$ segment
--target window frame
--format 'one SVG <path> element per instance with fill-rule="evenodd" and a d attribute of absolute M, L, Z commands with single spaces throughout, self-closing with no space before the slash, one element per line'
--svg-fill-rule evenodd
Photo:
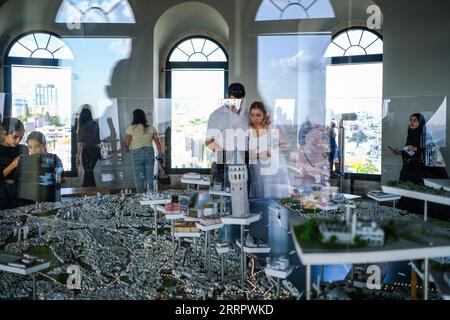
<path fill-rule="evenodd" d="M 229 56 L 223 45 L 213 38 L 200 34 L 198 35 L 192 35 L 184 38 L 178 41 L 172 46 L 167 55 L 165 63 L 165 96 L 168 100 L 172 98 L 172 69 L 223 69 L 224 73 L 224 96 L 226 96 L 228 85 L 229 76 L 228 72 L 229 62 Z M 227 61 L 221 62 L 174 62 L 170 61 L 170 58 L 175 49 L 182 43 L 193 38 L 202 38 L 211 41 L 221 49 L 225 55 Z M 194 172 L 202 174 L 210 174 L 210 169 L 206 168 L 202 169 L 188 168 L 172 168 L 171 161 L 171 151 L 172 147 L 171 134 L 166 138 L 165 145 L 165 154 L 166 174 L 183 174 L 189 172 Z"/>
<path fill-rule="evenodd" d="M 51 59 L 43 58 L 39 58 L 9 57 L 9 54 L 13 46 L 21 39 L 31 34 L 42 33 L 55 37 L 64 42 L 63 38 L 59 35 L 53 32 L 46 30 L 38 29 L 22 33 L 13 39 L 6 48 L 4 56 L 4 87 L 6 95 L 5 100 L 4 117 L 10 117 L 12 114 L 12 66 L 28 66 L 51 67 L 62 67 L 61 59 L 55 58 Z M 78 177 L 78 171 L 76 167 L 77 137 L 76 131 L 74 129 L 74 125 L 72 122 L 71 139 L 72 140 L 71 147 L 71 162 L 72 170 L 70 171 L 65 170 L 63 174 L 67 177 Z"/>
<path fill-rule="evenodd" d="M 383 63 L 383 54 L 368 54 L 364 55 L 354 56 L 349 56 L 331 57 L 331 61 L 330 65 L 356 64 L 365 63 Z M 353 188 L 354 180 L 377 181 L 381 181 L 381 174 L 372 174 L 356 173 L 344 172 L 344 179 L 351 179 L 351 191 Z M 384 37 L 380 33 L 375 30 L 362 26 L 353 26 L 341 30 L 332 36 L 332 41 L 343 33 L 352 30 L 363 30 L 375 34 L 382 42 Z"/>

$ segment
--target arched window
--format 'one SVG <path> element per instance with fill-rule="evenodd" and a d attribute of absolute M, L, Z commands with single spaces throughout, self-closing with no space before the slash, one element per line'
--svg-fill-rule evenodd
<path fill-rule="evenodd" d="M 369 175 L 381 175 L 381 133 L 382 111 L 383 61 L 383 41 L 381 35 L 371 30 L 360 27 L 354 27 L 340 31 L 334 36 L 325 53 L 325 57 L 332 59 L 326 70 L 326 98 L 329 117 L 339 120 L 343 114 L 355 113 L 358 118 L 354 121 L 344 121 L 345 137 L 344 141 L 345 151 L 343 156 L 345 173 L 360 176 L 364 179 L 370 179 Z"/>
<path fill-rule="evenodd" d="M 382 60 L 383 48 L 383 42 L 380 35 L 370 30 L 362 28 L 351 28 L 342 31 L 333 37 L 333 39 L 326 52 L 325 57 L 365 57 L 364 60 L 373 62 Z M 340 61 L 344 61 L 346 59 L 340 59 Z"/>
<path fill-rule="evenodd" d="M 293 20 L 302 19 L 325 18 L 331 18 L 335 17 L 334 10 L 329 0 L 263 0 L 257 12 L 255 21 Z"/>
<path fill-rule="evenodd" d="M 4 112 L 5 116 L 11 116 L 19 118 L 24 124 L 26 129 L 24 141 L 29 132 L 36 130 L 41 132 L 46 136 L 48 152 L 57 154 L 62 161 L 65 170 L 70 176 L 76 172 L 75 164 L 72 160 L 72 152 L 76 150 L 72 144 L 73 138 L 72 125 L 71 90 L 72 72 L 70 68 L 61 66 L 67 61 L 74 60 L 74 55 L 68 45 L 55 34 L 47 32 L 32 32 L 20 36 L 11 43 L 5 54 L 5 90 L 7 94 L 6 104 Z"/>
<path fill-rule="evenodd" d="M 172 173 L 180 173 L 188 171 L 208 172 L 211 160 L 211 155 L 204 147 L 208 118 L 218 105 L 219 100 L 224 98 L 228 83 L 228 56 L 223 47 L 213 39 L 202 36 L 194 36 L 179 41 L 170 51 L 166 63 L 166 98 L 172 98 L 172 123 L 171 128 L 178 128 L 169 135 L 171 141 L 166 141 L 166 145 L 170 146 L 170 152 L 166 153 L 167 157 L 166 162 Z"/>
<path fill-rule="evenodd" d="M 128 1 L 124 0 L 108 0 L 98 1 L 76 0 L 63 0 L 63 1 L 58 11 L 55 22 L 60 23 L 124 23 L 131 24 L 135 23 L 133 11 Z"/>

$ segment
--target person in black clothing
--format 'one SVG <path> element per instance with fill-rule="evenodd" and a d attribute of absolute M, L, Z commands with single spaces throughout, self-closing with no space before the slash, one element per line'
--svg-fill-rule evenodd
<path fill-rule="evenodd" d="M 422 114 L 418 113 L 410 115 L 408 131 L 405 147 L 401 150 L 396 149 L 394 153 L 402 157 L 403 165 L 400 174 L 399 180 L 403 182 L 412 182 L 416 184 L 424 184 L 423 180 L 425 171 L 425 162 L 424 158 L 425 150 L 425 134 L 426 126 L 425 128 L 426 121 Z"/>
<path fill-rule="evenodd" d="M 82 187 L 95 187 L 96 185 L 94 174 L 94 169 L 97 162 L 101 157 L 101 151 L 99 146 L 100 142 L 99 126 L 97 122 L 93 120 L 89 105 L 84 105 L 80 114 L 78 121 L 78 145 L 76 163 L 77 169 L 82 164 L 84 171 L 84 175 Z"/>
<path fill-rule="evenodd" d="M 25 130 L 23 123 L 19 120 L 15 118 L 5 118 L 1 125 L 4 132 L 4 138 L 0 146 L 0 210 L 15 208 L 17 204 L 16 193 L 17 195 L 17 168 L 20 156 L 27 153 L 28 149 L 25 145 L 21 145 L 20 142 L 24 136 Z"/>
<path fill-rule="evenodd" d="M 399 180 L 403 182 L 411 182 L 420 185 L 424 185 L 424 178 L 435 178 L 448 179 L 448 176 L 444 168 L 432 167 L 425 166 L 426 132 L 426 121 L 423 115 L 419 113 L 415 113 L 410 116 L 407 138 L 403 150 L 395 149 L 393 153 L 402 157 L 403 165 L 400 174 Z M 423 201 L 403 197 L 398 204 L 399 208 L 421 214 L 424 206 Z M 430 203 L 428 207 L 428 213 L 437 217 L 440 213 L 449 212 L 448 206 L 444 206 L 437 204 Z"/>

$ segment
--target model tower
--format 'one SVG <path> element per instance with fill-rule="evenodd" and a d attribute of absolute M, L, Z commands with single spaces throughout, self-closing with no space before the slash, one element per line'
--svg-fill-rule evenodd
<path fill-rule="evenodd" d="M 249 212 L 248 193 L 247 189 L 248 173 L 246 165 L 229 165 L 229 176 L 231 192 L 232 208 L 232 216 L 239 217 L 246 216 Z"/>

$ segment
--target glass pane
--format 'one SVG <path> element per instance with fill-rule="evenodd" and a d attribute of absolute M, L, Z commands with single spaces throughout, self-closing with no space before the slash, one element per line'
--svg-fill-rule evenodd
<path fill-rule="evenodd" d="M 194 52 L 194 50 L 192 44 L 190 40 L 187 40 L 178 45 L 178 48 L 188 55 L 191 56 Z"/>
<path fill-rule="evenodd" d="M 342 48 L 338 47 L 336 44 L 332 43 L 331 43 L 328 48 L 325 54 L 325 57 L 339 57 L 344 56 L 345 52 Z"/>
<path fill-rule="evenodd" d="M 102 1 L 101 2 L 101 8 L 106 12 L 108 12 L 116 5 L 120 2 L 124 2 L 121 0 L 104 0 Z"/>
<path fill-rule="evenodd" d="M 72 5 L 66 0 L 64 0 L 61 5 L 59 9 L 56 17 L 55 22 L 60 23 L 76 23 L 81 21 L 82 12 Z"/>
<path fill-rule="evenodd" d="M 19 42 L 27 48 L 32 51 L 34 51 L 38 49 L 36 41 L 33 34 L 30 34 L 20 39 Z"/>
<path fill-rule="evenodd" d="M 13 66 L 12 69 L 12 115 L 21 119 L 24 123 L 26 130 L 24 138 L 32 131 L 40 131 L 46 136 L 47 144 L 47 151 L 58 155 L 62 162 L 65 170 L 71 170 L 71 147 L 72 143 L 71 128 L 72 111 L 71 104 L 71 70 L 67 68 L 55 68 L 37 67 Z"/>
<path fill-rule="evenodd" d="M 305 1 L 300 1 L 303 5 L 304 3 L 305 8 L 308 8 L 307 12 L 308 12 L 309 18 L 317 19 L 320 18 L 334 18 L 335 16 L 334 10 L 332 5 L 329 0 L 309 0 Z M 311 2 L 315 3 L 310 6 L 310 2 Z"/>
<path fill-rule="evenodd" d="M 266 21 L 277 20 L 280 18 L 281 14 L 281 10 L 274 5 L 271 1 L 267 0 L 263 0 L 263 1 L 259 7 L 256 17 L 255 21 Z"/>
<path fill-rule="evenodd" d="M 169 60 L 169 61 L 174 62 L 187 62 L 189 58 L 190 57 L 183 52 L 177 48 L 173 51 L 173 52 Z"/>
<path fill-rule="evenodd" d="M 363 32 L 363 30 L 348 30 L 347 32 L 350 39 L 352 45 L 355 46 L 359 45 L 359 43 L 361 39 Z"/>
<path fill-rule="evenodd" d="M 171 157 L 172 168 L 208 168 L 211 164 L 211 158 L 212 154 L 205 149 L 204 141 L 206 136 L 207 122 L 210 115 L 217 107 L 219 99 L 223 98 L 224 94 L 224 70 L 184 70 L 176 69 L 172 71 L 172 140 L 172 159 Z"/>
<path fill-rule="evenodd" d="M 92 8 L 88 10 L 83 17 L 82 22 L 87 23 L 106 23 L 108 22 L 107 18 L 105 14 L 102 10 L 96 8 Z"/>
<path fill-rule="evenodd" d="M 327 86 L 326 90 L 328 111 L 328 120 L 335 119 L 339 122 L 344 114 L 350 114 L 354 113 L 356 116 L 356 121 L 344 121 L 345 146 L 344 163 L 344 168 L 345 172 L 374 174 L 381 174 L 381 144 L 382 94 L 382 63 L 371 63 L 367 64 L 339 65 L 333 65 L 327 66 Z"/>
<path fill-rule="evenodd" d="M 218 48 L 217 44 L 209 40 L 207 40 L 203 49 L 203 53 L 207 56 L 212 53 L 212 52 Z"/>
<path fill-rule="evenodd" d="M 45 49 L 46 47 L 47 49 L 47 45 L 50 39 L 50 35 L 49 34 L 37 33 L 36 32 L 35 37 L 36 38 L 39 48 Z"/>
<path fill-rule="evenodd" d="M 50 52 L 54 52 L 64 46 L 65 46 L 65 43 L 60 39 L 56 37 L 52 36 L 51 35 L 50 41 L 47 47 L 47 48 Z"/>
<path fill-rule="evenodd" d="M 189 58 L 189 62 L 208 62 L 208 60 L 206 56 L 204 54 L 200 53 L 195 53 Z"/>
<path fill-rule="evenodd" d="M 349 48 L 351 45 L 349 41 L 349 39 L 346 33 L 347 32 L 344 32 L 340 34 L 334 39 L 333 40 L 334 43 L 345 50 Z"/>
<path fill-rule="evenodd" d="M 20 44 L 18 43 L 17 43 L 13 45 L 9 53 L 9 56 L 12 57 L 21 57 L 28 58 L 30 57 L 32 53 Z"/>
<path fill-rule="evenodd" d="M 211 62 L 226 62 L 227 60 L 227 59 L 224 53 L 221 49 L 219 49 L 217 50 L 208 56 L 208 60 Z"/>
<path fill-rule="evenodd" d="M 35 51 L 34 51 L 31 57 L 33 58 L 37 58 L 52 59 L 54 58 L 52 54 L 52 53 L 45 49 L 39 49 Z"/>
<path fill-rule="evenodd" d="M 363 36 L 361 40 L 360 45 L 361 46 L 364 48 L 365 48 L 375 41 L 377 38 L 378 40 L 378 36 L 371 32 L 365 30 L 363 34 Z"/>
<path fill-rule="evenodd" d="M 110 12 L 107 11 L 108 13 L 109 22 L 114 23 L 135 23 L 135 19 L 134 14 L 131 7 L 127 1 L 121 1 L 119 5 L 118 5 Z"/>
<path fill-rule="evenodd" d="M 362 47 L 358 46 L 352 46 L 345 52 L 345 56 L 355 56 L 366 55 L 366 53 L 365 51 Z"/>
<path fill-rule="evenodd" d="M 192 41 L 195 51 L 196 52 L 202 52 L 204 45 L 205 45 L 206 39 L 205 39 L 194 38 L 190 40 Z"/>
<path fill-rule="evenodd" d="M 74 57 L 71 51 L 68 47 L 69 46 L 64 46 L 64 47 L 59 50 L 58 50 L 54 53 L 54 57 L 57 59 L 65 59 L 70 60 L 74 59 Z"/>
<path fill-rule="evenodd" d="M 371 45 L 367 48 L 366 47 L 367 54 L 382 54 L 383 52 L 383 41 L 380 39 L 379 39 Z"/>
<path fill-rule="evenodd" d="M 309 18 L 309 12 L 307 12 L 304 8 L 299 5 L 291 5 L 284 10 L 282 14 L 282 19 L 284 20 L 305 19 Z"/>

